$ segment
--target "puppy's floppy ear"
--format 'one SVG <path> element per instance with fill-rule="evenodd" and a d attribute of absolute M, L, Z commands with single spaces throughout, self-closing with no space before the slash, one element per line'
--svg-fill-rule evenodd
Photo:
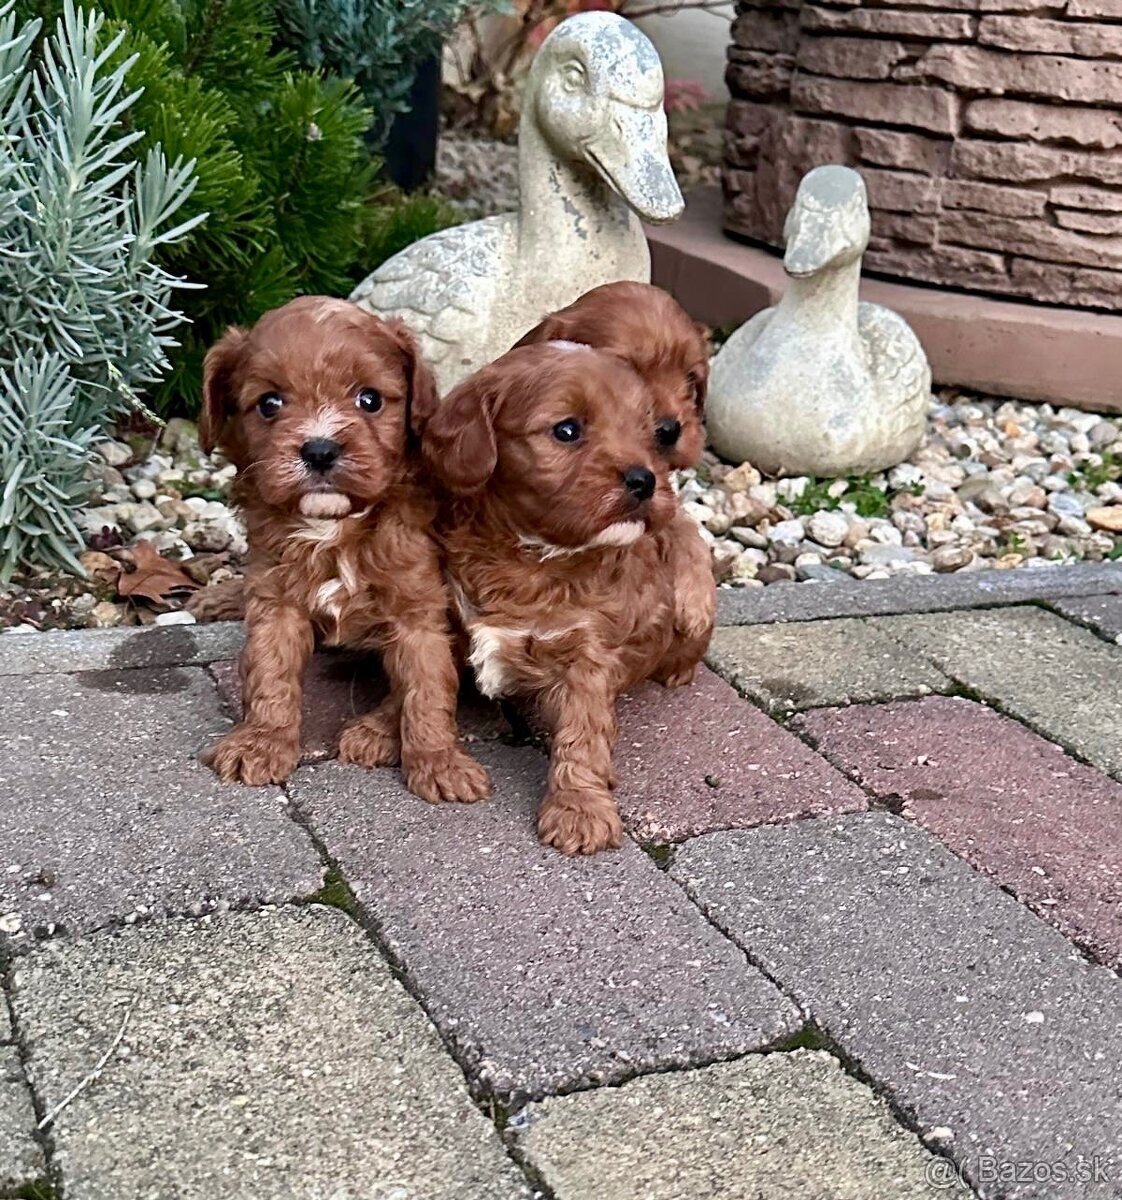
<path fill-rule="evenodd" d="M 695 384 L 695 402 L 699 418 L 704 416 L 710 370 L 709 358 L 711 331 L 707 326 L 701 323 L 694 323 L 701 340 L 704 354 L 699 364 L 692 372 Z"/>
<path fill-rule="evenodd" d="M 439 407 L 439 397 L 434 376 L 423 356 L 412 333 L 402 321 L 394 319 L 387 323 L 403 354 L 407 388 L 407 419 L 409 431 L 418 437 Z"/>
<path fill-rule="evenodd" d="M 248 336 L 243 328 L 231 326 L 205 355 L 203 369 L 203 401 L 199 424 L 200 448 L 209 455 L 220 441 L 226 421 L 236 411 L 237 403 L 235 384 L 237 371 L 241 364 Z"/>
<path fill-rule="evenodd" d="M 422 454 L 431 473 L 452 492 L 466 495 L 481 490 L 497 466 L 497 444 L 494 429 L 494 420 L 502 399 L 499 373 L 490 366 L 483 368 L 455 387 L 443 400 L 423 430 Z"/>
<path fill-rule="evenodd" d="M 565 323 L 557 313 L 548 316 L 536 326 L 525 334 L 511 349 L 515 349 L 523 346 L 555 340 L 564 340 L 567 336 Z"/>

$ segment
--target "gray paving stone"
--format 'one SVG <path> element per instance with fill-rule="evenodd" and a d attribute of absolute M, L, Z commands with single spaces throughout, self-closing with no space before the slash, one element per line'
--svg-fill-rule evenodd
<path fill-rule="evenodd" d="M 309 838 L 292 818 L 280 789 L 223 785 L 194 758 L 198 749 L 226 727 L 213 683 L 200 668 L 162 668 L 147 670 L 8 678 L 0 718 L 0 914 L 8 927 L 19 917 L 21 938 L 52 923 L 83 931 L 144 910 L 181 912 L 216 904 L 288 899 L 319 889 L 323 869 Z"/>
<path fill-rule="evenodd" d="M 425 805 L 403 789 L 398 773 L 325 763 L 300 768 L 289 788 L 466 1068 L 484 1089 L 515 1103 L 576 1086 L 617 1081 L 639 1071 L 703 1064 L 771 1044 L 800 1027 L 799 1014 L 736 948 L 707 923 L 677 887 L 635 844 L 588 859 L 567 858 L 536 842 L 533 815 L 544 784 L 545 760 L 535 750 L 494 744 L 476 748 L 493 773 L 495 796 L 473 807 Z"/>
<path fill-rule="evenodd" d="M 1115 642 L 1122 642 L 1122 596 L 1100 596 L 1075 598 L 1068 600 L 1057 600 L 1050 606 L 1065 617 L 1088 625 L 1101 636 Z"/>
<path fill-rule="evenodd" d="M 1058 742 L 1122 779 L 1122 690 L 1117 685 L 1122 676 L 1122 650 L 1052 613 L 1036 608 L 1014 608 L 1006 610 L 881 618 L 870 622 L 913 651 L 928 655 L 938 667 L 1054 741 Z"/>
<path fill-rule="evenodd" d="M 680 849 L 670 869 L 709 914 L 808 1009 L 825 1033 L 913 1119 L 925 1138 L 950 1152 L 983 1197 L 1112 1197 L 1122 1182 L 1122 981 L 1109 970 L 1088 964 L 1063 937 L 944 849 L 925 832 L 886 812 L 701 836 Z M 1074 1173 L 1080 1158 L 1109 1170 L 1108 1182 L 1061 1182 L 1052 1168 L 1044 1181 L 1006 1183 L 992 1176 L 1004 1164 L 1057 1163 Z"/>
<path fill-rule="evenodd" d="M 763 624 L 779 621 L 797 621 L 935 611 L 1025 603 L 1065 597 L 1122 592 L 1122 563 L 1109 562 L 1030 569 L 998 570 L 862 581 L 859 586 L 833 588 L 815 584 L 774 585 L 761 589 L 720 589 L 718 593 L 718 623 L 722 625 Z"/>
<path fill-rule="evenodd" d="M 46 1170 L 44 1158 L 34 1135 L 36 1121 L 29 1093 L 15 1047 L 0 1043 L 0 1195 L 9 1195 L 45 1176 Z M 8 1020 L 5 1012 L 2 1021 Z"/>
<path fill-rule="evenodd" d="M 603 1088 L 546 1100 L 528 1107 L 515 1121 L 522 1151 L 558 1200 L 755 1200 L 780 1196 L 787 1200 L 836 1200 L 933 1200 L 926 1173 L 934 1159 L 915 1136 L 902 1128 L 869 1089 L 844 1073 L 836 1059 L 822 1051 L 756 1055 L 698 1070 L 640 1077 L 617 1088 Z M 965 1198 L 966 1189 L 950 1188 L 944 1195 Z"/>
<path fill-rule="evenodd" d="M 241 622 L 217 622 L 208 624 L 182 626 L 62 631 L 33 634 L 0 633 L 0 675 L 31 675 L 85 671 L 197 665 L 238 656 L 244 642 L 244 628 Z"/>
<path fill-rule="evenodd" d="M 775 712 L 788 712 L 807 708 L 920 696 L 949 689 L 951 681 L 925 658 L 910 651 L 893 638 L 859 620 L 827 620 L 801 624 L 718 628 L 714 633 L 706 661 L 740 691 Z"/>
<path fill-rule="evenodd" d="M 164 922 L 42 946 L 18 962 L 14 1000 L 18 1019 L 28 1035 L 32 1080 L 49 1114 L 100 1058 L 130 1014 L 122 1043 L 100 1076 L 61 1112 L 50 1127 L 67 1200 L 174 1197 L 178 1200 L 289 1200 L 293 1197 L 388 1200 L 399 1195 L 434 1200 L 512 1200 L 530 1195 L 491 1125 L 470 1102 L 462 1075 L 417 1006 L 355 924 L 336 910 L 314 906 Z"/>

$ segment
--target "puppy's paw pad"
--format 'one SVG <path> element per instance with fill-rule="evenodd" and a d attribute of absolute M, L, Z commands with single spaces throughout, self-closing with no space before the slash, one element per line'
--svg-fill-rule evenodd
<path fill-rule="evenodd" d="M 216 745 L 201 755 L 202 762 L 213 769 L 223 782 L 240 782 L 252 787 L 281 782 L 288 777 L 298 764 L 299 746 L 296 740 L 274 730 L 266 730 L 243 724 L 233 730 Z"/>
<path fill-rule="evenodd" d="M 590 855 L 606 849 L 617 849 L 622 845 L 623 829 L 618 810 L 610 796 L 573 791 L 559 791 L 549 793 L 543 803 L 538 815 L 538 833 L 541 841 L 568 855 Z"/>
<path fill-rule="evenodd" d="M 400 742 L 398 721 L 379 714 L 372 714 L 352 721 L 344 728 L 339 741 L 338 756 L 340 761 L 371 768 L 397 765 L 400 760 Z"/>
<path fill-rule="evenodd" d="M 470 803 L 484 799 L 490 795 L 491 785 L 489 775 L 485 768 L 459 747 L 427 755 L 414 761 L 405 773 L 407 787 L 421 798 L 431 803 L 455 802 Z"/>

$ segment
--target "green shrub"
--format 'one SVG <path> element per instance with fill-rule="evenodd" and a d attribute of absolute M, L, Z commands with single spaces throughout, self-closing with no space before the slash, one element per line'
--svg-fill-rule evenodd
<path fill-rule="evenodd" d="M 420 63 L 434 52 L 473 6 L 463 0 L 275 0 L 281 39 L 298 57 L 304 67 L 330 71 L 354 80 L 373 116 L 368 140 L 374 148 L 380 148 L 394 116 L 406 109 L 408 93 Z"/>
<path fill-rule="evenodd" d="M 19 21 L 11 0 L 0 9 L 0 220 L 4 253 L 0 258 L 0 479 L 0 582 L 7 582 L 20 564 L 77 566 L 73 551 L 81 543 L 70 512 L 85 498 L 84 471 L 89 448 L 107 421 L 128 408 L 145 410 L 140 393 L 166 370 L 172 331 L 183 319 L 170 305 L 176 281 L 154 258 L 196 227 L 202 215 L 183 215 L 194 185 L 193 164 L 167 163 L 157 143 L 137 154 L 141 131 L 125 132 L 121 123 L 137 100 L 126 83 L 131 63 L 116 58 L 120 40 L 102 38 L 103 17 L 74 11 L 68 0 L 52 36 L 40 40 L 41 20 Z"/>

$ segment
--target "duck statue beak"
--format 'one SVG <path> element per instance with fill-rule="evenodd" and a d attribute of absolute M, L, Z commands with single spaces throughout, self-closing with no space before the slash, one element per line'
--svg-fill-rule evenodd
<path fill-rule="evenodd" d="M 682 215 L 685 203 L 667 154 L 667 122 L 661 103 L 652 109 L 635 107 L 618 102 L 613 103 L 610 124 L 613 136 L 595 140 L 585 148 L 588 159 L 601 177 L 636 213 L 642 220 L 654 224 L 670 223 Z"/>

